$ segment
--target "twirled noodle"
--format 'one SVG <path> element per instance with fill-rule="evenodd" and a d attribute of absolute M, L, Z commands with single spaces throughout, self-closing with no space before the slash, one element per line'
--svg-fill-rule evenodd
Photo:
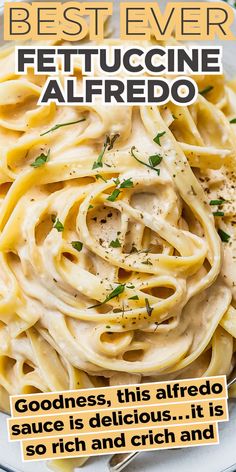
<path fill-rule="evenodd" d="M 236 313 L 236 260 L 235 169 L 236 156 L 235 139 L 235 124 L 230 122 L 236 115 L 236 82 L 226 82 L 224 77 L 197 76 L 199 89 L 212 88 L 189 107 L 179 107 L 171 103 L 161 107 L 101 106 L 59 107 L 54 104 L 38 107 L 37 101 L 47 76 L 35 77 L 31 69 L 25 77 L 14 74 L 12 51 L 4 51 L 1 56 L 0 97 L 0 180 L 1 184 L 0 247 L 0 366 L 1 408 L 7 411 L 9 394 L 55 390 L 220 374 L 229 375 L 235 363 Z M 82 80 L 79 63 L 77 69 L 78 82 Z"/>

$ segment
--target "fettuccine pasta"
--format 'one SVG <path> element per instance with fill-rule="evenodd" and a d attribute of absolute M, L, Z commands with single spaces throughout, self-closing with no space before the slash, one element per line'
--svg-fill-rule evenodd
<path fill-rule="evenodd" d="M 39 107 L 37 102 L 47 77 L 34 75 L 30 68 L 26 76 L 15 75 L 13 49 L 1 51 L 0 66 L 0 303 L 0 392 L 1 409 L 9 410 L 8 395 L 181 378 L 230 374 L 235 364 L 236 336 L 236 206 L 235 189 L 236 143 L 236 82 L 226 82 L 223 76 L 196 76 L 200 92 L 197 101 L 189 107 L 178 107 L 172 103 L 162 106 L 105 106 L 98 103 L 91 106 L 57 106 L 53 103 Z M 80 85 L 82 79 L 79 61 L 74 70 Z"/>

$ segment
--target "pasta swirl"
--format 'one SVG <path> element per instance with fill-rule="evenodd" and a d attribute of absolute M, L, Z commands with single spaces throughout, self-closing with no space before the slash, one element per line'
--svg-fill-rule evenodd
<path fill-rule="evenodd" d="M 99 103 L 84 107 L 59 107 L 54 104 L 38 107 L 37 102 L 47 76 L 36 77 L 30 69 L 26 76 L 16 76 L 12 64 L 12 49 L 1 53 L 0 94 L 0 205 L 0 387 L 1 409 L 8 410 L 8 396 L 17 393 L 48 391 L 176 378 L 224 374 L 229 375 L 235 363 L 236 314 L 235 269 L 236 248 L 235 219 L 235 123 L 230 123 L 236 112 L 236 87 L 234 81 L 227 83 L 223 77 L 197 76 L 199 90 L 212 83 L 213 87 L 206 96 L 199 94 L 197 102 L 188 107 L 178 107 L 172 103 L 159 107 L 103 106 Z M 82 79 L 79 63 L 77 69 L 78 85 Z"/>

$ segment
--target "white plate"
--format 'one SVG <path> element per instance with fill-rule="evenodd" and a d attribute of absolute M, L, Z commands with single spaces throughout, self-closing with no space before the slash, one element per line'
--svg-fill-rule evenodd
<path fill-rule="evenodd" d="M 227 470 L 227 472 L 236 472 L 236 403 L 231 401 L 230 408 L 230 421 L 227 423 L 220 424 L 220 444 L 215 446 L 193 447 L 180 450 L 172 450 L 143 453 L 133 462 L 126 468 L 126 472 L 190 472 L 222 472 Z M 49 472 L 45 462 L 33 462 L 25 463 L 21 462 L 20 447 L 18 443 L 9 443 L 7 439 L 6 416 L 0 413 L 0 471 L 2 464 L 3 470 L 10 472 L 13 470 L 19 472 Z M 236 41 L 227 41 L 220 43 L 215 41 L 214 44 L 223 44 L 224 48 L 223 56 L 224 70 L 228 77 L 236 76 L 236 63 L 235 59 L 236 45 Z M 109 455 L 98 458 L 91 458 L 84 468 L 84 472 L 103 472 L 108 471 L 107 463 L 109 459 Z M 117 33 L 119 29 L 119 16 L 118 11 L 119 1 L 114 0 L 114 4 L 115 12 L 113 17 L 115 21 L 114 27 Z M 0 28 L 1 36 L 3 31 L 2 24 L 3 18 L 1 8 L 0 11 Z M 164 7 L 167 2 L 166 0 L 160 0 L 159 4 Z M 234 33 L 236 37 L 236 14 L 233 29 Z M 0 44 L 3 44 L 2 38 L 0 38 Z M 4 2 L 0 1 L 0 5 Z"/>

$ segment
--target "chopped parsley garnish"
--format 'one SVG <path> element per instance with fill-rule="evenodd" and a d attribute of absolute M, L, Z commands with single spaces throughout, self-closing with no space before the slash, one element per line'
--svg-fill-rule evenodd
<path fill-rule="evenodd" d="M 83 243 L 79 241 L 73 241 L 71 244 L 73 248 L 77 250 L 79 252 L 81 251 L 83 247 Z"/>
<path fill-rule="evenodd" d="M 133 186 L 132 178 L 127 179 L 125 180 L 121 183 L 119 178 L 117 178 L 113 180 L 116 186 L 120 188 L 132 188 Z"/>
<path fill-rule="evenodd" d="M 236 118 L 234 118 L 230 120 L 230 122 L 231 124 L 236 123 Z"/>
<path fill-rule="evenodd" d="M 114 182 L 116 186 L 120 185 L 120 181 L 119 178 L 115 178 L 117 179 L 114 179 Z"/>
<path fill-rule="evenodd" d="M 155 333 L 157 329 L 159 325 L 159 323 L 158 322 L 154 322 L 154 323 L 156 326 L 154 330 Z"/>
<path fill-rule="evenodd" d="M 165 132 L 167 131 L 163 131 L 163 132 L 157 134 L 155 138 L 153 138 L 153 140 L 156 144 L 161 145 L 160 142 L 160 138 L 167 133 Z"/>
<path fill-rule="evenodd" d="M 122 247 L 121 246 L 120 242 L 118 238 L 115 238 L 117 239 L 111 241 L 109 247 L 116 248 Z"/>
<path fill-rule="evenodd" d="M 118 197 L 120 193 L 121 193 L 119 189 L 115 189 L 112 193 L 107 199 L 109 201 L 110 201 L 114 202 Z"/>
<path fill-rule="evenodd" d="M 134 151 L 137 151 L 136 147 L 134 145 L 131 149 L 131 153 L 132 157 L 134 157 L 136 161 L 137 161 L 143 165 L 144 165 L 149 168 L 157 172 L 158 175 L 160 175 L 160 169 L 157 169 L 151 165 L 148 164 L 138 158 L 134 153 Z"/>
<path fill-rule="evenodd" d="M 221 229 L 218 229 L 218 233 L 222 241 L 223 242 L 229 243 L 228 242 L 230 239 L 230 235 L 229 235 Z"/>
<path fill-rule="evenodd" d="M 92 170 L 93 169 L 97 169 L 95 168 L 103 167 L 103 163 L 102 160 L 107 149 L 110 150 L 112 149 L 116 140 L 119 136 L 119 134 L 115 134 L 111 139 L 110 136 L 106 136 L 105 142 L 104 142 L 102 150 L 99 155 L 97 159 L 93 164 Z"/>
<path fill-rule="evenodd" d="M 111 195 L 106 199 L 114 202 L 121 192 L 120 189 L 131 188 L 134 186 L 131 178 L 124 180 L 121 184 L 119 178 L 116 178 L 114 181 L 115 185 L 119 187 L 115 189 L 114 190 Z"/>
<path fill-rule="evenodd" d="M 157 167 L 155 166 L 159 165 L 162 160 L 162 156 L 161 156 L 158 154 L 154 155 L 151 155 L 149 158 L 149 162 L 152 167 Z"/>
<path fill-rule="evenodd" d="M 51 132 L 58 130 L 59 128 L 75 124 L 82 122 L 86 120 L 87 119 L 83 118 L 82 119 L 75 121 L 66 123 L 58 124 L 57 124 L 51 128 L 47 131 L 39 135 L 42 136 L 43 136 Z"/>
<path fill-rule="evenodd" d="M 224 212 L 222 211 L 217 211 L 213 212 L 214 217 L 215 216 L 218 216 L 221 217 L 219 216 L 223 217 L 224 216 Z"/>
<path fill-rule="evenodd" d="M 119 186 L 119 188 L 131 188 L 133 187 L 133 183 L 131 178 L 128 179 L 123 181 Z"/>
<path fill-rule="evenodd" d="M 199 94 L 204 95 L 211 91 L 214 87 L 211 85 L 206 86 L 204 89 L 203 88 L 200 92 L 199 90 Z"/>
<path fill-rule="evenodd" d="M 197 194 L 193 186 L 191 184 L 191 191 L 192 195 L 196 196 Z"/>
<path fill-rule="evenodd" d="M 106 329 L 110 329 L 112 327 L 108 325 L 107 324 Z"/>
<path fill-rule="evenodd" d="M 117 286 L 106 298 L 104 302 L 105 303 L 118 296 L 124 292 L 125 286 L 124 284 L 121 284 Z"/>
<path fill-rule="evenodd" d="M 94 207 L 94 206 L 90 204 L 88 208 L 88 210 L 95 208 Z"/>
<path fill-rule="evenodd" d="M 35 159 L 36 160 L 29 165 L 33 166 L 31 167 L 38 168 L 42 166 L 48 161 L 50 154 L 50 148 L 47 153 L 47 154 L 42 153 Z"/>
<path fill-rule="evenodd" d="M 114 135 L 110 138 L 109 136 L 108 150 L 112 150 L 114 146 L 115 141 L 119 138 L 120 134 L 118 133 Z"/>
<path fill-rule="evenodd" d="M 106 136 L 105 142 L 104 142 L 102 150 L 99 155 L 97 159 L 93 164 L 92 170 L 93 169 L 97 169 L 95 168 L 103 167 L 103 163 L 102 160 L 109 143 L 109 136 Z"/>
<path fill-rule="evenodd" d="M 210 205 L 223 205 L 226 201 L 223 199 L 215 199 L 217 200 L 212 200 L 210 201 Z"/>
<path fill-rule="evenodd" d="M 107 180 L 100 174 L 97 174 L 95 177 L 97 180 L 100 179 L 104 181 L 106 184 Z"/>
<path fill-rule="evenodd" d="M 146 310 L 149 316 L 151 316 L 153 310 L 154 309 L 150 306 L 149 301 L 146 297 L 145 300 Z"/>
<path fill-rule="evenodd" d="M 64 228 L 63 224 L 60 221 L 60 220 L 53 215 L 52 216 L 52 222 L 54 223 L 53 228 L 57 229 L 58 232 L 63 232 Z"/>
<path fill-rule="evenodd" d="M 147 265 L 153 265 L 151 261 L 150 260 L 150 259 L 145 260 L 147 261 L 142 262 L 142 264 Z"/>
<path fill-rule="evenodd" d="M 130 300 L 139 300 L 139 299 L 138 295 L 136 295 L 132 297 L 127 298 Z"/>
<path fill-rule="evenodd" d="M 106 297 L 104 301 L 98 304 L 94 305 L 90 307 L 89 308 L 89 309 L 97 307 L 107 303 L 108 302 L 112 299 L 115 298 L 124 292 L 125 286 L 124 284 L 120 284 Z"/>
<path fill-rule="evenodd" d="M 130 254 L 134 253 L 138 253 L 138 250 L 134 244 L 133 242 L 132 247 L 130 253 Z"/>

